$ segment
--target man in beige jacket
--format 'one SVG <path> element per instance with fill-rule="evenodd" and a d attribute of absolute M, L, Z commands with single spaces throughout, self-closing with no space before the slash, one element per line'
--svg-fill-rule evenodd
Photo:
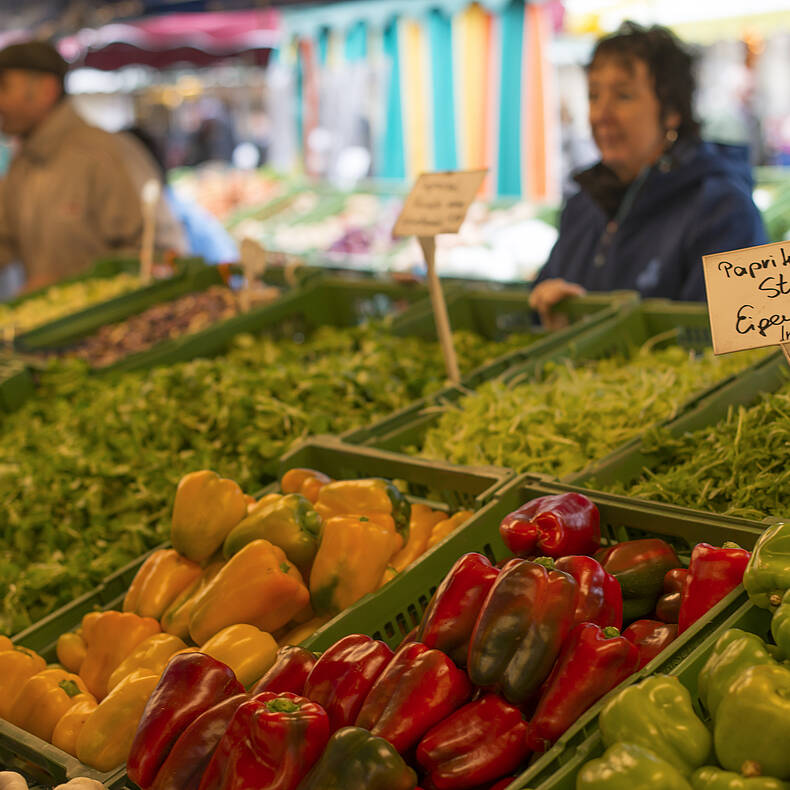
<path fill-rule="evenodd" d="M 77 115 L 65 93 L 64 80 L 68 66 L 54 48 L 42 41 L 11 45 L 0 52 L 0 126 L 5 134 L 17 138 L 19 145 L 0 187 L 0 268 L 21 261 L 26 273 L 26 289 L 32 290 L 86 270 L 96 258 L 139 249 L 142 227 L 139 186 L 140 172 L 129 175 L 130 159 L 125 144 L 114 135 L 87 124 Z"/>

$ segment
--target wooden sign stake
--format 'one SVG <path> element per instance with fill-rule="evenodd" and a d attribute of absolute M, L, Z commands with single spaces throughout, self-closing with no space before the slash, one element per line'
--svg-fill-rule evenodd
<path fill-rule="evenodd" d="M 266 269 L 267 261 L 265 249 L 257 242 L 250 238 L 244 238 L 241 243 L 240 256 L 245 279 L 245 283 L 240 293 L 240 301 L 243 312 L 249 311 L 252 305 L 254 285 L 258 276 L 262 277 Z"/>
<path fill-rule="evenodd" d="M 161 185 L 156 179 L 151 179 L 144 184 L 141 196 L 141 202 L 143 221 L 143 226 L 140 261 L 140 268 L 141 278 L 144 283 L 148 283 L 152 280 L 156 219 L 156 212 L 161 193 Z"/>
<path fill-rule="evenodd" d="M 421 246 L 427 267 L 427 276 L 436 326 L 449 380 L 454 384 L 460 383 L 460 375 L 446 306 L 440 281 L 436 269 L 436 234 L 458 233 L 469 207 L 477 194 L 486 174 L 485 170 L 450 172 L 424 173 L 420 175 L 405 201 L 400 215 L 393 229 L 393 235 L 397 237 L 416 236 Z"/>
<path fill-rule="evenodd" d="M 428 284 L 438 336 L 442 351 L 449 380 L 454 384 L 458 384 L 460 380 L 460 374 L 445 301 L 440 281 L 436 269 L 435 262 L 436 240 L 434 236 L 422 236 L 418 238 L 424 255 L 427 267 Z"/>

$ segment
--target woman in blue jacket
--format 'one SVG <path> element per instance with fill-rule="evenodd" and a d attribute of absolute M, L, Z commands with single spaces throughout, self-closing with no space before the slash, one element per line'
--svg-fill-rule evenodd
<path fill-rule="evenodd" d="M 626 22 L 617 33 L 598 42 L 588 68 L 589 117 L 593 138 L 601 154 L 601 162 L 574 177 L 581 189 L 568 200 L 561 217 L 559 237 L 531 293 L 530 302 L 546 324 L 551 324 L 551 307 L 567 296 L 593 291 L 635 289 L 644 296 L 699 301 L 706 300 L 701 255 L 756 245 L 767 241 L 759 212 L 751 199 L 752 179 L 746 149 L 702 142 L 692 108 L 693 91 L 692 58 L 668 30 L 656 26 L 648 29 Z"/>

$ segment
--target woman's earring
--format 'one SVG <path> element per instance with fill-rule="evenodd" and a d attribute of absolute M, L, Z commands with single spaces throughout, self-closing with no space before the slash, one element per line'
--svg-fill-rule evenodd
<path fill-rule="evenodd" d="M 665 138 L 666 142 L 670 145 L 674 144 L 678 138 L 678 134 L 676 129 L 671 128 L 666 131 Z"/>

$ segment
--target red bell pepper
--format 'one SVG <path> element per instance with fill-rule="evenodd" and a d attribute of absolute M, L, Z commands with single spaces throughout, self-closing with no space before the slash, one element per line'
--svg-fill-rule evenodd
<path fill-rule="evenodd" d="M 509 550 L 521 557 L 544 555 L 555 558 L 572 555 L 592 554 L 600 545 L 600 517 L 596 505 L 584 495 L 574 492 L 540 497 L 525 504 L 504 518 L 499 527 L 500 534 Z"/>
<path fill-rule="evenodd" d="M 325 711 L 318 705 L 302 697 L 288 693 L 264 692 L 239 707 L 220 741 L 204 774 L 199 790 L 251 790 L 256 787 L 271 790 L 294 790 L 321 755 L 329 739 L 329 722 Z"/>
<path fill-rule="evenodd" d="M 578 586 L 571 575 L 537 563 L 525 560 L 511 565 L 501 572 L 488 594 L 474 628 L 469 648 L 468 671 L 470 679 L 479 687 L 500 690 L 508 701 L 517 705 L 525 703 L 548 676 L 559 653 L 563 641 L 573 626 Z"/>
<path fill-rule="evenodd" d="M 171 749 L 188 724 L 198 716 L 229 697 L 244 693 L 244 689 L 228 666 L 206 654 L 195 652 L 175 656 L 168 664 L 146 705 L 139 723 L 127 762 L 127 773 L 130 779 L 142 788 L 148 787 L 153 781 Z"/>
<path fill-rule="evenodd" d="M 673 548 L 661 538 L 649 538 L 622 542 L 595 553 L 595 557 L 608 573 L 612 574 L 617 580 L 621 587 L 623 599 L 623 621 L 628 622 L 644 617 L 653 611 L 662 591 L 664 577 L 667 571 L 681 565 Z"/>
<path fill-rule="evenodd" d="M 618 629 L 622 628 L 622 613 L 623 605 L 621 588 L 616 579 L 604 570 L 598 561 L 591 557 L 582 555 L 576 555 L 561 558 L 555 561 L 555 568 L 571 575 L 576 581 L 579 588 L 574 619 L 575 624 L 586 622 L 592 622 L 602 627 L 612 626 Z"/>
<path fill-rule="evenodd" d="M 682 633 L 741 583 L 745 569 L 750 557 L 750 552 L 741 548 L 737 544 L 726 542 L 719 548 L 706 543 L 697 544 L 693 550 L 689 567 L 689 571 L 684 584 L 678 620 L 678 634 Z"/>
<path fill-rule="evenodd" d="M 322 654 L 308 676 L 304 688 L 304 695 L 324 708 L 328 714 L 331 732 L 353 724 L 356 720 L 363 703 L 377 679 L 392 659 L 393 651 L 384 643 L 361 634 L 353 634 L 339 640 Z"/>
<path fill-rule="evenodd" d="M 373 734 L 388 740 L 400 754 L 417 743 L 432 726 L 446 717 L 470 698 L 472 689 L 467 676 L 442 652 L 416 642 L 402 646 L 375 683 L 363 704 L 356 721 L 356 726 L 367 729 Z"/>
<path fill-rule="evenodd" d="M 431 785 L 440 790 L 466 790 L 483 783 L 494 781 L 518 767 L 530 753 L 526 744 L 527 724 L 520 710 L 497 695 L 489 693 L 457 710 L 428 731 L 417 747 L 417 760 L 428 775 Z"/>
<path fill-rule="evenodd" d="M 481 607 L 490 589 L 500 572 L 483 554 L 469 553 L 458 559 L 435 592 L 424 614 L 416 639 L 429 647 L 443 650 L 458 666 L 465 666 L 468 652 L 469 640 Z"/>
<path fill-rule="evenodd" d="M 688 573 L 688 569 L 681 567 L 668 570 L 663 579 L 663 593 L 656 605 L 655 614 L 657 619 L 667 623 L 677 623 L 682 599 L 682 590 Z"/>
<path fill-rule="evenodd" d="M 614 628 L 608 627 L 603 629 L 592 623 L 581 623 L 573 629 L 563 644 L 562 650 L 555 666 L 545 685 L 529 726 L 527 744 L 534 752 L 544 752 L 594 703 L 636 671 L 639 658 L 637 648 Z"/>
<path fill-rule="evenodd" d="M 638 669 L 642 669 L 660 653 L 676 638 L 678 631 L 677 625 L 654 620 L 643 619 L 634 622 L 623 632 L 623 636 L 635 645 L 639 653 L 639 662 Z"/>
<path fill-rule="evenodd" d="M 287 692 L 303 696 L 305 682 L 317 659 L 315 654 L 301 647 L 292 645 L 287 645 L 279 648 L 273 666 L 261 677 L 252 690 L 253 696 L 266 691 L 279 693 Z"/>
<path fill-rule="evenodd" d="M 224 735 L 230 721 L 241 704 L 249 699 L 248 694 L 239 694 L 222 701 L 200 715 L 192 721 L 178 738 L 157 774 L 150 790 L 198 790 L 204 773 L 219 742 Z"/>

